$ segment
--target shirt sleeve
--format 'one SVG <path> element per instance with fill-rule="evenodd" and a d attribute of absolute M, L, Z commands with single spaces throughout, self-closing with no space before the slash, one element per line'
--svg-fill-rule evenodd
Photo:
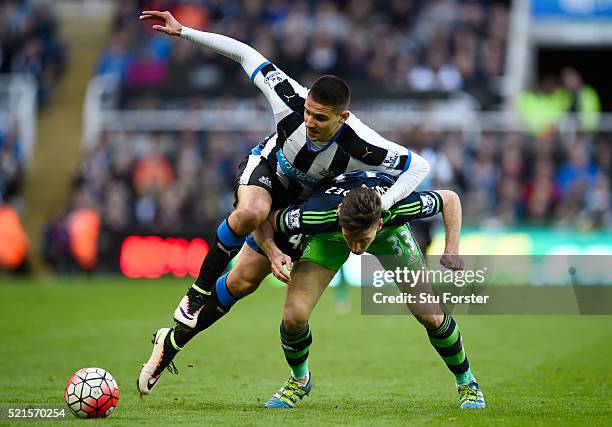
<path fill-rule="evenodd" d="M 308 90 L 286 75 L 259 52 L 246 44 L 227 36 L 197 30 L 183 26 L 181 32 L 181 37 L 208 48 L 239 63 L 243 68 L 245 72 L 266 97 L 272 108 L 277 122 L 291 112 L 303 113 L 303 106 Z"/>
<path fill-rule="evenodd" d="M 339 138 L 339 143 L 344 151 L 352 158 L 346 170 L 365 170 L 382 172 L 397 177 L 396 181 L 382 198 L 382 209 L 388 209 L 395 203 L 409 195 L 425 177 L 429 171 L 430 167 L 426 159 L 398 144 L 388 140 L 366 125 L 352 114 L 347 121 L 348 127 Z"/>
<path fill-rule="evenodd" d="M 384 223 L 384 227 L 399 226 L 404 224 L 412 220 L 430 217 L 435 215 L 441 212 L 443 208 L 443 202 L 441 197 L 436 191 L 424 191 L 422 192 L 413 192 L 408 196 L 395 204 L 389 210 L 383 211 L 382 215 Z"/>
<path fill-rule="evenodd" d="M 340 231 L 337 213 L 337 207 L 326 211 L 321 211 L 307 201 L 300 205 L 292 205 L 279 212 L 276 219 L 276 227 L 279 232 L 285 235 L 289 236 L 301 234 L 310 235 Z"/>
<path fill-rule="evenodd" d="M 430 169 L 430 166 L 427 160 L 415 153 L 411 152 L 411 160 L 402 173 L 398 176 L 397 180 L 381 198 L 383 209 L 387 209 L 413 192 L 420 183 L 427 175 Z"/>

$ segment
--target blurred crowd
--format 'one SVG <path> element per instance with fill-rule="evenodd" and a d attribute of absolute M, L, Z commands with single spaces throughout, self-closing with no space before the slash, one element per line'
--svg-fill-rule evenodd
<path fill-rule="evenodd" d="M 405 142 L 426 157 L 432 165 L 432 172 L 420 186 L 426 188 L 452 188 L 460 194 L 464 208 L 464 224 L 469 225 L 506 227 L 517 226 L 540 226 L 569 227 L 581 230 L 587 230 L 612 227 L 612 199 L 610 195 L 610 178 L 612 170 L 612 134 L 592 134 L 585 132 L 562 134 L 553 129 L 537 135 L 511 132 L 473 134 L 463 135 L 457 132 L 428 133 L 415 129 L 406 135 Z"/>
<path fill-rule="evenodd" d="M 240 161 L 263 135 L 240 133 L 206 133 L 185 130 L 172 133 L 133 133 L 119 132 L 103 134 L 97 143 L 84 153 L 75 181 L 72 202 L 66 212 L 53 220 L 48 228 L 46 238 L 49 260 L 61 269 L 73 264 L 60 256 L 68 252 L 66 236 L 73 225 L 75 213 L 97 212 L 100 254 L 117 252 L 116 242 L 131 234 L 144 235 L 203 237 L 210 241 L 218 223 L 231 209 L 233 198 L 232 186 Z M 391 134 L 385 136 L 420 153 L 432 164 L 432 171 L 419 188 L 423 189 L 442 188 L 456 190 L 462 199 L 465 225 L 500 227 L 533 226 L 571 227 L 585 230 L 612 227 L 610 180 L 612 157 L 612 134 L 594 135 L 580 132 L 571 137 L 553 131 L 535 136 L 529 133 L 494 133 L 428 132 L 418 128 Z"/>
<path fill-rule="evenodd" d="M 264 136 L 259 134 L 233 133 L 209 133 L 185 130 L 171 133 L 144 133 L 122 132 L 103 133 L 97 143 L 84 153 L 73 183 L 73 195 L 69 207 L 50 221 L 45 234 L 45 251 L 47 261 L 61 271 L 71 271 L 83 264 L 75 259 L 75 251 L 69 248 L 72 227 L 82 219 L 98 230 L 100 260 L 104 261 L 106 254 L 113 254 L 114 262 L 97 267 L 111 270 L 116 267 L 116 258 L 122 239 L 128 235 L 145 235 L 199 237 L 212 241 L 218 220 L 230 211 L 233 201 L 233 181 L 240 162 L 245 156 Z M 91 219 L 92 211 L 97 217 L 96 221 Z M 85 250 L 82 260 L 88 258 Z"/>
<path fill-rule="evenodd" d="M 44 107 L 50 100 L 53 86 L 57 79 L 63 71 L 66 64 L 65 50 L 58 38 L 56 17 L 54 13 L 52 2 L 44 2 L 29 0 L 0 0 L 0 73 L 25 74 L 33 75 L 36 79 L 38 84 L 38 98 L 39 106 Z"/>
<path fill-rule="evenodd" d="M 47 105 L 51 98 L 53 85 L 64 70 L 65 62 L 65 51 L 58 39 L 57 24 L 52 2 L 43 2 L 32 0 L 0 0 L 0 74 L 27 74 L 34 77 L 38 86 L 37 99 L 39 108 Z M 25 157 L 21 134 L 17 121 L 13 119 L 10 104 L 5 120 L 0 125 L 0 270 L 7 269 L 18 271 L 26 271 L 29 242 L 20 218 L 24 208 L 20 195 L 20 190 L 24 181 Z"/>
<path fill-rule="evenodd" d="M 121 1 L 107 47 L 99 59 L 97 73 L 116 75 L 126 87 L 173 86 L 176 91 L 182 83 L 204 91 L 214 92 L 237 88 L 241 92 L 252 93 L 252 87 L 240 68 L 230 60 L 222 61 L 213 54 L 190 43 L 180 42 L 150 30 L 151 24 L 137 21 L 140 10 L 170 10 L 184 25 L 233 37 L 253 46 L 281 67 L 285 72 L 306 85 L 322 74 L 335 74 L 345 77 L 351 85 L 355 94 L 366 93 L 372 96 L 403 92 L 450 92 L 465 91 L 475 96 L 485 108 L 491 108 L 499 101 L 500 83 L 503 73 L 508 29 L 508 1 L 399 0 L 273 0 L 212 0 L 190 1 L 164 0 Z"/>

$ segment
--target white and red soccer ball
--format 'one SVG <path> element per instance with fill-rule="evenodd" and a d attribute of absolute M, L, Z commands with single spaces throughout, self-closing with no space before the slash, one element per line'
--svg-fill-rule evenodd
<path fill-rule="evenodd" d="M 80 369 L 67 382 L 64 394 L 65 400 L 71 412 L 76 416 L 82 418 L 102 418 L 106 417 L 116 408 L 120 394 L 117 383 L 111 374 L 100 368 L 93 367 Z"/>

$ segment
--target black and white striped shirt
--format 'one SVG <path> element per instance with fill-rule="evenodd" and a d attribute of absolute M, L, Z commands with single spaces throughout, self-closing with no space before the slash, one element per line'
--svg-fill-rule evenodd
<path fill-rule="evenodd" d="M 316 145 L 307 138 L 304 117 L 304 105 L 308 90 L 290 78 L 270 62 L 266 62 L 256 69 L 251 77 L 256 85 L 266 96 L 273 109 L 277 129 L 276 134 L 254 149 L 253 154 L 264 156 L 275 165 L 278 178 L 287 188 L 292 180 L 298 182 L 303 190 L 302 196 L 305 197 L 322 184 L 337 176 L 347 172 L 361 170 L 380 171 L 396 176 L 409 168 L 412 154 L 406 148 L 387 140 L 360 121 L 353 113 L 329 142 Z"/>

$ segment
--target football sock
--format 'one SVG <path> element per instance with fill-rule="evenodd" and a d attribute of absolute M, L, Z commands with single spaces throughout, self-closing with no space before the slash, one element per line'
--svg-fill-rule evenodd
<path fill-rule="evenodd" d="M 468 359 L 462 346 L 462 341 L 460 332 L 458 327 L 452 316 L 445 314 L 444 320 L 439 328 L 435 330 L 427 330 L 430 342 L 446 364 L 455 377 L 457 385 L 467 384 L 475 379 L 470 368 Z"/>
<path fill-rule="evenodd" d="M 214 243 L 209 249 L 209 251 L 202 264 L 198 277 L 195 282 L 197 286 L 206 291 L 210 291 L 213 287 L 216 281 L 226 268 L 230 261 L 237 255 L 247 236 L 239 236 L 233 232 L 229 226 L 226 218 L 218 227 Z"/>
<path fill-rule="evenodd" d="M 192 329 L 178 322 L 175 327 L 172 334 L 175 344 L 181 348 L 194 337 L 198 333 L 208 328 L 227 313 L 235 303 L 237 299 L 233 297 L 227 287 L 227 277 L 229 273 L 226 273 L 217 280 L 215 285 L 212 289 L 210 295 L 205 295 L 204 300 L 203 307 L 199 314 L 196 326 Z"/>
<path fill-rule="evenodd" d="M 312 337 L 308 324 L 303 330 L 296 332 L 290 332 L 285 329 L 283 322 L 281 322 L 280 330 L 281 340 L 281 344 L 287 361 L 295 378 L 307 378 L 308 374 L 308 364 L 309 348 L 312 342 Z"/>
<path fill-rule="evenodd" d="M 163 360 L 168 364 L 173 360 L 176 355 L 182 348 L 182 346 L 177 345 L 175 337 L 175 331 L 173 328 L 166 336 L 164 342 L 164 346 L 163 353 L 164 355 Z"/>

